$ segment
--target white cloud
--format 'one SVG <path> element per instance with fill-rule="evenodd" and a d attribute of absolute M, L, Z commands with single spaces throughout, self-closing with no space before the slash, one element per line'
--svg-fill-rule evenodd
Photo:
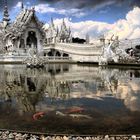
<path fill-rule="evenodd" d="M 99 22 L 90 20 L 86 21 L 76 22 L 76 23 L 71 21 L 69 18 L 65 18 L 65 21 L 67 25 L 71 27 L 73 34 L 74 37 L 78 37 L 85 38 L 86 34 L 89 33 L 91 40 L 95 40 L 94 39 L 99 37 L 100 35 L 105 34 L 105 36 L 109 37 L 114 34 L 114 35 L 118 35 L 120 39 L 127 39 L 125 38 L 131 39 L 136 38 L 140 38 L 140 17 L 139 19 L 140 13 L 140 8 L 136 7 L 134 9 L 130 11 L 126 14 L 126 18 L 125 19 L 121 19 L 112 24 L 111 24 L 104 22 Z M 56 25 L 57 26 L 61 25 L 62 21 L 62 19 L 55 19 L 54 22 Z"/>
<path fill-rule="evenodd" d="M 22 1 L 21 1 L 17 2 L 17 3 L 12 10 L 17 10 L 21 9 L 22 3 Z M 24 5 L 24 8 L 31 8 L 31 3 L 30 2 L 26 2 Z M 17 11 L 17 13 L 18 13 L 18 12 Z"/>
<path fill-rule="evenodd" d="M 35 5 L 35 10 L 40 13 L 45 13 L 50 12 L 54 13 L 55 12 L 55 8 L 49 7 L 49 5 L 47 4 L 40 4 L 36 6 Z"/>
<path fill-rule="evenodd" d="M 51 8 L 49 4 L 39 4 L 35 6 L 36 11 L 40 13 L 55 13 L 67 16 L 72 15 L 70 16 L 80 17 L 85 15 L 86 13 L 83 12 L 79 9 L 74 8 L 72 9 L 66 10 L 68 9 L 60 9 L 52 7 Z"/>
<path fill-rule="evenodd" d="M 15 6 L 14 8 L 17 9 L 15 8 L 20 8 L 22 3 L 20 0 Z"/>
<path fill-rule="evenodd" d="M 79 18 L 84 16 L 88 14 L 89 11 L 87 10 L 76 8 L 72 8 L 73 6 L 71 7 L 69 4 L 68 6 L 66 2 L 65 5 L 64 3 L 65 7 L 63 5 L 60 9 L 60 6 L 59 8 L 55 7 L 55 8 L 50 6 L 49 4 L 39 4 L 35 6 L 37 12 L 42 13 L 55 13 L 67 16 L 73 16 Z M 100 5 L 95 5 L 95 7 L 91 10 L 92 12 L 98 10 L 98 9 L 102 9 L 103 7 L 111 5 L 115 3 L 115 1 L 110 0 L 108 1 L 106 3 L 106 1 L 99 4 Z M 73 7 L 78 7 L 79 4 L 75 1 L 74 0 L 71 4 L 72 5 L 76 5 Z M 68 7 L 70 6 L 71 8 L 67 9 L 65 8 Z M 100 12 L 104 12 L 104 13 L 108 11 L 102 11 Z M 83 1 L 82 3 L 84 4 L 85 2 Z"/>
<path fill-rule="evenodd" d="M 135 38 L 139 38 L 140 36 L 140 34 L 138 32 L 140 29 L 140 17 L 139 19 L 140 12 L 140 8 L 136 7 L 135 8 L 127 13 L 126 18 L 127 19 L 117 21 L 113 26 L 114 26 L 113 31 L 120 36 L 121 39 L 127 38 L 131 39 Z"/>
<path fill-rule="evenodd" d="M 136 7 L 126 15 L 126 18 L 129 23 L 136 26 L 140 26 L 140 18 L 139 20 L 140 12 L 140 8 Z"/>
<path fill-rule="evenodd" d="M 105 14 L 109 11 L 107 10 L 100 10 L 99 13 L 101 14 Z"/>

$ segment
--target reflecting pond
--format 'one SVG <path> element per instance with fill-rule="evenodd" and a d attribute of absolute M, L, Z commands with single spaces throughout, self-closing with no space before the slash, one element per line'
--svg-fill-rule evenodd
<path fill-rule="evenodd" d="M 110 68 L 104 68 L 92 66 L 86 66 L 67 64 L 49 64 L 43 69 L 30 69 L 23 65 L 0 65 L 0 113 L 0 129 L 8 129 L 25 131 L 53 133 L 90 134 L 126 134 L 139 133 L 140 131 L 140 69 Z"/>

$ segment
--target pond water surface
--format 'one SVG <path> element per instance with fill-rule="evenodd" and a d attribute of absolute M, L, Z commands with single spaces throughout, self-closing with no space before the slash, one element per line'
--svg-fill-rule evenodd
<path fill-rule="evenodd" d="M 0 129 L 8 129 L 25 131 L 49 133 L 84 134 L 125 134 L 140 133 L 140 69 L 129 69 L 121 68 L 117 69 L 109 68 L 103 68 L 92 66 L 85 66 L 65 64 L 49 64 L 43 69 L 28 69 L 23 65 L 1 65 L 0 68 Z"/>

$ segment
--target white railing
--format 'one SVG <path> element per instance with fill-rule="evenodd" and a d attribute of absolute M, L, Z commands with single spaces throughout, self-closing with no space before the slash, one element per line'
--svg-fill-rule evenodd
<path fill-rule="evenodd" d="M 48 49 L 53 48 L 67 53 L 78 54 L 84 55 L 88 55 L 101 54 L 101 47 L 97 47 L 92 45 L 81 44 L 67 43 L 58 43 L 54 45 L 46 45 L 45 49 Z"/>
<path fill-rule="evenodd" d="M 53 56 L 46 57 L 48 60 L 72 60 L 72 58 L 70 57 L 58 57 L 54 56 Z M 45 59 L 45 56 L 44 58 Z"/>

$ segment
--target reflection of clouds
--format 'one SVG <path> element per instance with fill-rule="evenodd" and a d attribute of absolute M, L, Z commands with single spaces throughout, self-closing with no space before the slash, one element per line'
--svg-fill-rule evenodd
<path fill-rule="evenodd" d="M 82 91 L 86 91 L 85 83 L 79 83 L 81 82 L 77 83 L 73 83 L 71 86 L 71 90 L 74 91 L 80 91 L 78 90 Z"/>
<path fill-rule="evenodd" d="M 132 111 L 140 111 L 140 89 L 139 87 L 140 83 L 137 81 L 132 80 L 134 81 L 129 81 L 127 85 L 123 85 L 123 84 L 119 86 L 117 91 L 118 91 L 116 95 L 117 98 L 125 100 L 124 101 L 124 103 L 126 107 Z"/>
<path fill-rule="evenodd" d="M 101 69 L 100 73 L 101 78 L 104 82 L 105 84 L 108 88 L 116 98 L 124 100 L 124 103 L 126 107 L 132 111 L 140 111 L 140 84 L 139 79 L 135 78 L 132 78 L 130 81 L 129 76 L 131 71 L 122 71 L 118 69 Z M 132 72 L 135 73 L 135 71 Z"/>
<path fill-rule="evenodd" d="M 31 70 L 32 69 L 25 70 L 22 66 L 17 72 L 17 68 L 13 69 L 6 67 L 6 69 L 0 68 L 2 73 L 0 76 L 1 79 L 0 82 L 1 87 L 5 87 L 0 90 L 1 91 L 0 96 L 2 100 L 8 100 L 9 95 L 16 100 L 14 101 L 17 102 L 19 110 L 25 111 L 38 109 L 48 110 L 52 111 L 55 110 L 55 105 L 47 106 L 49 102 L 42 102 L 42 99 L 46 98 L 50 100 L 50 104 L 54 101 L 59 101 L 84 98 L 91 99 L 99 100 L 103 100 L 107 97 L 115 97 L 124 101 L 125 106 L 129 109 L 133 111 L 140 111 L 140 86 L 139 88 L 140 83 L 139 78 L 134 76 L 129 79 L 130 71 L 128 70 L 111 69 L 103 68 L 105 69 L 100 68 L 88 67 L 81 67 L 73 65 L 68 73 L 58 74 L 53 76 L 46 74 L 46 69 L 45 71 Z M 27 90 L 29 85 L 27 85 L 26 78 L 30 78 L 36 87 L 36 92 L 34 92 L 34 96 L 30 95 L 30 92 Z M 63 106 L 60 107 L 63 108 Z M 136 71 L 131 71 L 134 72 Z"/>
<path fill-rule="evenodd" d="M 140 89 L 139 84 L 140 83 L 130 82 L 129 83 L 129 84 L 133 91 L 138 91 Z"/>
<path fill-rule="evenodd" d="M 97 96 L 98 91 L 97 93 L 92 93 L 92 92 L 73 92 L 70 94 L 70 98 L 92 98 L 92 99 L 96 99 L 96 100 L 102 100 L 102 97 L 99 96 Z M 99 95 L 102 95 L 99 93 Z M 100 91 L 99 91 L 100 92 Z"/>
<path fill-rule="evenodd" d="M 124 101 L 124 103 L 126 106 L 128 108 L 132 111 L 140 111 L 140 97 L 139 97 L 135 94 L 131 96 L 130 95 L 128 99 L 128 96 Z"/>

